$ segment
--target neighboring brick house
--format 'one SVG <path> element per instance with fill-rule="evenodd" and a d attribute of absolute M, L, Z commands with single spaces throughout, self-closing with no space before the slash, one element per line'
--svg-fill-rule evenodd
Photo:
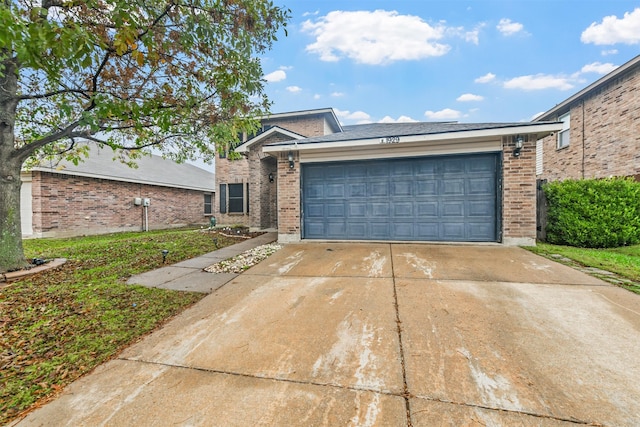
<path fill-rule="evenodd" d="M 513 123 L 406 123 L 341 126 L 331 108 L 271 115 L 262 120 L 262 133 L 243 142 L 234 149 L 244 157 L 238 160 L 216 159 L 216 172 L 218 196 L 215 212 L 220 224 L 243 224 L 255 228 L 277 228 L 279 241 L 284 243 L 305 240 L 498 242 L 511 245 L 536 244 L 536 141 L 562 129 L 559 122 Z"/>
<path fill-rule="evenodd" d="M 538 141 L 537 172 L 538 178 L 552 181 L 565 179 L 598 178 L 614 176 L 634 176 L 640 179 L 640 57 L 639 55 L 536 118 L 535 122 L 554 121 L 563 121 L 563 129 L 554 135 L 550 135 Z"/>
<path fill-rule="evenodd" d="M 22 173 L 21 204 L 22 232 L 24 237 L 62 237 L 126 231 L 136 231 L 171 228 L 192 225 L 209 225 L 209 218 L 212 214 L 215 186 L 214 174 L 203 169 L 189 164 L 179 164 L 155 155 L 138 159 L 138 168 L 132 168 L 112 158 L 113 154 L 94 150 L 85 161 L 75 165 L 66 162 L 52 167 L 39 166 Z"/>

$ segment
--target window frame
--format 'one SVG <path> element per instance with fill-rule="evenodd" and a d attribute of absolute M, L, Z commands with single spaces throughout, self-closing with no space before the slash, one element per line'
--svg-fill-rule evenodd
<path fill-rule="evenodd" d="M 245 214 L 245 198 L 244 187 L 245 187 L 243 183 L 227 183 L 227 189 L 228 205 L 227 212 L 230 214 Z"/>
<path fill-rule="evenodd" d="M 213 215 L 213 202 L 214 204 L 213 195 L 210 193 L 204 193 L 204 215 L 206 216 Z"/>
<path fill-rule="evenodd" d="M 558 117 L 558 121 L 563 122 L 563 128 L 559 131 L 557 135 L 556 148 L 558 149 L 562 149 L 570 146 L 570 112 L 562 115 Z"/>

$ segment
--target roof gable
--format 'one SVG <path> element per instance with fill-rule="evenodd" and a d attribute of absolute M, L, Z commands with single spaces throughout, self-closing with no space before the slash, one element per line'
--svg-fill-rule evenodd
<path fill-rule="evenodd" d="M 235 152 L 242 153 L 246 153 L 249 151 L 250 147 L 266 139 L 275 134 L 280 134 L 296 140 L 302 139 L 305 137 L 301 135 L 280 127 L 278 126 L 274 126 L 263 132 L 241 144 L 234 149 Z"/>

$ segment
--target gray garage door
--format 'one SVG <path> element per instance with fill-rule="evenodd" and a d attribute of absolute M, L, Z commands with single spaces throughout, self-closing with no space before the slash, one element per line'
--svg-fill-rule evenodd
<path fill-rule="evenodd" d="M 308 164 L 302 164 L 302 194 L 303 238 L 311 239 L 464 241 L 473 242 L 497 240 L 497 180 L 499 169 L 498 154 L 484 154 L 464 155 Z"/>

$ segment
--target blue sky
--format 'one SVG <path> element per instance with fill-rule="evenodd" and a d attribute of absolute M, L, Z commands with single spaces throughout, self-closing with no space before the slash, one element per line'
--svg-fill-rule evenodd
<path fill-rule="evenodd" d="M 614 0 L 423 0 L 369 1 L 355 0 L 327 1 L 275 0 L 276 4 L 290 8 L 293 17 L 287 28 L 288 36 L 282 35 L 263 59 L 267 93 L 273 102 L 272 113 L 334 107 L 342 124 L 353 124 L 386 121 L 428 121 L 499 122 L 528 121 L 562 101 L 640 53 L 640 1 Z"/>

